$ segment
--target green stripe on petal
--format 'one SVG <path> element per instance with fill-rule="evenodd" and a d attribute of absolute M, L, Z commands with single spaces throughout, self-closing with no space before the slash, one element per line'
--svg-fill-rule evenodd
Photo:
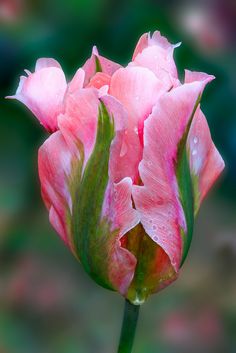
<path fill-rule="evenodd" d="M 100 102 L 99 111 L 97 133 L 94 149 L 87 163 L 82 176 L 78 175 L 73 177 L 73 183 L 70 183 L 73 203 L 72 216 L 72 229 L 73 245 L 80 260 L 88 274 L 98 283 L 104 287 L 112 289 L 108 279 L 107 271 L 108 251 L 108 237 L 114 238 L 110 231 L 110 226 L 106 220 L 101 220 L 101 216 L 105 193 L 108 182 L 108 168 L 110 152 L 110 146 L 115 134 L 114 125 L 114 120 L 109 115 L 104 104 Z"/>
<path fill-rule="evenodd" d="M 199 96 L 196 102 L 187 126 L 182 138 L 179 143 L 178 147 L 176 167 L 176 174 L 178 185 L 180 201 L 182 205 L 185 216 L 186 222 L 187 231 L 186 232 L 181 228 L 181 233 L 183 244 L 182 258 L 181 265 L 182 266 L 185 260 L 190 247 L 193 233 L 194 217 L 196 206 L 197 201 L 198 203 L 197 192 L 197 182 L 194 177 L 193 179 L 191 174 L 189 162 L 188 153 L 186 146 L 187 139 L 193 118 L 198 106 L 200 102 L 201 96 Z"/>
<path fill-rule="evenodd" d="M 102 68 L 99 58 L 95 55 L 95 59 L 96 73 L 104 71 L 102 69 Z"/>

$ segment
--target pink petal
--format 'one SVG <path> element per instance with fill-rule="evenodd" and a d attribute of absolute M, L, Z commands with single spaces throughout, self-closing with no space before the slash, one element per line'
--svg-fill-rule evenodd
<path fill-rule="evenodd" d="M 34 114 L 43 126 L 50 132 L 57 131 L 57 116 L 63 109 L 63 99 L 67 86 L 64 74 L 62 70 L 56 67 L 47 67 L 40 69 L 38 68 L 36 72 L 26 77 L 22 76 L 20 80 L 19 86 L 15 95 L 7 98 L 14 98 L 25 104 Z M 40 67 L 42 62 L 37 65 Z"/>
<path fill-rule="evenodd" d="M 178 188 L 175 173 L 175 162 L 177 158 L 177 148 L 178 144 L 181 139 L 190 118 L 196 102 L 203 89 L 206 82 L 195 82 L 195 83 L 183 85 L 161 96 L 150 117 L 146 120 L 144 130 L 144 147 L 143 158 L 139 167 L 141 179 L 144 185 L 133 187 L 133 196 L 136 208 L 140 213 L 141 221 L 147 234 L 159 245 L 160 245 L 169 257 L 172 265 L 177 273 L 180 264 L 182 252 L 182 244 L 180 232 L 180 227 L 184 229 L 186 226 L 183 211 L 178 196 Z"/>
<path fill-rule="evenodd" d="M 190 167 L 192 171 L 193 175 L 197 176 L 198 181 L 199 195 L 199 200 L 197 207 L 199 208 L 200 204 L 215 181 L 221 173 L 224 168 L 224 162 L 216 148 L 211 138 L 211 136 L 207 121 L 203 114 L 199 108 L 194 117 L 189 134 L 187 143 L 189 150 Z M 185 82 L 209 82 L 214 79 L 214 76 L 205 73 L 199 72 L 192 72 L 188 70 L 185 70 Z M 197 211 L 198 209 L 194 210 Z"/>
<path fill-rule="evenodd" d="M 211 138 L 211 136 L 207 121 L 203 113 L 199 109 L 197 113 L 195 114 L 190 130 L 187 143 L 189 151 L 190 167 L 193 174 L 198 177 L 198 185 L 200 194 L 198 207 L 209 190 L 224 168 L 224 162 L 216 148 Z"/>
<path fill-rule="evenodd" d="M 144 34 L 140 39 L 134 52 L 134 53 L 131 65 L 135 65 L 144 67 L 148 68 L 164 83 L 167 90 L 171 88 L 179 85 L 178 76 L 176 66 L 173 57 L 173 50 L 180 44 L 173 45 L 169 43 L 165 37 L 161 36 L 160 32 L 156 31 L 151 37 L 150 34 Z"/>
<path fill-rule="evenodd" d="M 124 295 L 133 277 L 136 260 L 132 254 L 122 247 L 120 239 L 127 231 L 138 223 L 139 219 L 137 213 L 133 208 L 131 199 L 132 181 L 128 178 L 123 180 L 116 184 L 113 183 L 114 178 L 113 171 L 116 161 L 111 154 L 109 166 L 109 177 L 110 181 L 107 187 L 101 219 L 107 222 L 110 226 L 110 235 L 105 246 L 108 247 L 108 277 L 114 288 Z M 66 140 L 71 152 L 76 155 L 78 154 L 78 142 L 83 144 L 85 153 L 85 166 L 94 148 L 96 139 L 98 116 L 98 108 L 100 101 L 98 98 L 98 91 L 92 88 L 87 88 L 67 95 L 65 103 L 65 114 L 59 117 L 59 126 L 62 133 Z M 113 144 L 116 145 L 116 141 L 123 133 L 126 117 L 122 105 L 111 96 L 103 96 L 101 99 L 107 108 L 109 115 L 113 116 L 117 133 Z"/>
<path fill-rule="evenodd" d="M 44 68 L 53 67 L 58 67 L 56 68 L 62 69 L 61 66 L 55 59 L 51 58 L 41 58 L 37 60 L 35 68 L 35 72 L 36 72 Z"/>
<path fill-rule="evenodd" d="M 215 78 L 213 75 L 209 75 L 205 73 L 201 72 L 197 72 L 193 71 L 185 70 L 185 83 L 191 83 L 197 81 L 201 82 L 204 81 L 210 82 L 211 81 Z"/>
<path fill-rule="evenodd" d="M 80 68 L 81 69 L 78 69 L 74 76 L 68 85 L 68 90 L 66 91 L 72 94 L 77 91 L 83 88 L 84 84 L 85 74 L 84 70 Z"/>
<path fill-rule="evenodd" d="M 91 79 L 96 73 L 96 58 L 98 59 L 102 69 L 102 72 L 110 76 L 112 76 L 114 72 L 118 70 L 118 69 L 122 66 L 112 61 L 107 59 L 99 54 L 96 47 L 94 47 L 93 50 L 91 57 L 87 60 L 83 67 L 83 68 L 85 72 L 85 86 L 89 83 Z"/>
<path fill-rule="evenodd" d="M 136 264 L 136 258 L 127 250 L 121 246 L 121 237 L 125 234 L 139 223 L 139 219 L 138 214 L 132 205 L 131 195 L 132 187 L 132 181 L 130 178 L 126 178 L 117 183 L 110 182 L 107 189 L 103 210 L 103 217 L 105 217 L 111 225 L 111 232 L 116 232 L 118 229 L 118 233 L 114 240 L 110 240 L 110 255 L 108 272 L 110 280 L 113 285 L 121 294 L 125 295 L 132 280 Z"/>
<path fill-rule="evenodd" d="M 71 199 L 66 180 L 70 174 L 71 168 L 72 156 L 64 139 L 60 131 L 57 131 L 50 136 L 39 149 L 38 160 L 38 164 L 39 176 L 41 184 L 41 192 L 46 206 L 50 212 L 49 218 L 52 225 L 67 245 L 69 244 L 68 226 L 66 223 L 66 219 L 69 214 L 69 211 L 71 207 Z"/>
<path fill-rule="evenodd" d="M 120 101 L 126 109 L 128 113 L 128 122 L 127 129 L 123 137 L 122 148 L 120 156 L 117 154 L 116 159 L 119 166 L 117 169 L 117 179 L 129 176 L 134 180 L 136 180 L 138 176 L 138 170 L 137 168 L 141 158 L 142 153 L 143 135 L 143 125 L 144 121 L 150 114 L 155 103 L 163 92 L 163 87 L 161 81 L 158 80 L 152 72 L 145 68 L 137 67 L 129 67 L 127 68 L 121 68 L 112 76 L 109 93 Z"/>
<path fill-rule="evenodd" d="M 93 150 L 96 138 L 97 129 L 98 109 L 99 100 L 98 99 L 98 91 L 92 88 L 87 89 L 83 89 L 76 91 L 72 94 L 67 94 L 65 98 L 65 113 L 60 115 L 58 118 L 59 127 L 72 153 L 77 154 L 78 152 L 78 142 L 82 143 L 84 148 L 85 156 L 85 165 Z"/>
<path fill-rule="evenodd" d="M 85 158 L 85 165 L 93 150 L 96 138 L 98 115 L 98 107 L 100 103 L 99 94 L 98 90 L 91 88 L 86 88 L 71 94 L 67 94 L 65 101 L 65 114 L 60 115 L 58 119 L 60 129 L 68 145 L 75 155 L 78 150 L 78 140 L 84 145 Z M 116 131 L 124 129 L 126 117 L 124 110 L 120 103 L 114 98 L 110 96 L 103 96 L 100 100 L 104 102 L 109 113 L 114 118 Z"/>
<path fill-rule="evenodd" d="M 148 41 L 149 35 L 148 33 L 144 33 L 140 38 L 141 39 L 139 39 L 133 54 L 132 61 L 134 61 L 137 55 L 143 51 L 148 45 Z"/>
<path fill-rule="evenodd" d="M 111 77 L 109 75 L 102 72 L 98 72 L 92 77 L 87 87 L 93 87 L 99 89 L 105 85 L 109 86 L 110 84 Z"/>

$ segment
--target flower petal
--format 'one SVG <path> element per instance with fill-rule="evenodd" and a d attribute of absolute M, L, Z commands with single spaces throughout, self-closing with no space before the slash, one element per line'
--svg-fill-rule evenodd
<path fill-rule="evenodd" d="M 100 71 L 110 76 L 112 76 L 115 71 L 119 69 L 122 66 L 112 61 L 107 59 L 99 54 L 96 47 L 94 47 L 92 53 L 91 57 L 87 60 L 83 67 L 83 69 L 85 72 L 85 86 L 87 85 L 95 74 Z"/>
<path fill-rule="evenodd" d="M 127 129 L 123 138 L 121 155 L 116 157 L 119 165 L 119 170 L 117 167 L 117 178 L 122 178 L 127 176 L 131 177 L 133 181 L 137 181 L 138 177 L 138 165 L 141 159 L 142 154 L 143 134 L 143 128 L 144 120 L 148 117 L 152 110 L 153 106 L 157 101 L 159 97 L 163 92 L 163 88 L 162 84 L 151 71 L 145 68 L 137 67 L 130 67 L 120 69 L 112 76 L 109 93 L 118 99 L 126 109 L 128 113 L 128 120 Z"/>
<path fill-rule="evenodd" d="M 68 219 L 69 213 L 71 206 L 71 198 L 66 181 L 71 172 L 72 156 L 64 139 L 60 131 L 57 131 L 50 136 L 39 149 L 38 160 L 38 164 L 39 176 L 41 184 L 41 192 L 46 206 L 50 212 L 50 221 L 53 226 L 67 245 L 69 245 L 68 226 L 66 223 L 66 219 Z"/>
<path fill-rule="evenodd" d="M 63 99 L 67 86 L 65 77 L 63 71 L 57 67 L 47 67 L 39 69 L 39 68 L 46 63 L 40 61 L 36 66 L 38 66 L 37 71 L 31 74 L 27 77 L 22 76 L 20 80 L 19 86 L 15 95 L 7 98 L 17 99 L 26 105 L 34 114 L 43 126 L 50 132 L 56 131 L 58 127 L 57 124 L 57 116 L 63 109 Z"/>
<path fill-rule="evenodd" d="M 157 78 L 161 80 L 165 86 L 167 90 L 179 85 L 177 69 L 174 61 L 173 56 L 174 48 L 179 45 L 173 45 L 168 42 L 166 38 L 161 36 L 160 32 L 157 31 L 151 36 L 148 34 L 142 36 L 139 41 L 134 53 L 133 60 L 131 65 L 135 65 L 145 67 L 151 70 L 155 74 Z"/>
<path fill-rule="evenodd" d="M 108 267 L 110 281 L 113 285 L 121 294 L 125 295 L 132 280 L 133 279 L 135 267 L 137 262 L 135 256 L 128 250 L 122 247 L 122 237 L 131 229 L 139 223 L 139 217 L 137 211 L 133 208 L 131 196 L 132 188 L 132 180 L 129 178 L 125 178 L 118 183 L 113 183 L 111 180 L 106 191 L 106 195 L 103 207 L 103 216 L 111 225 L 110 231 L 117 233 L 116 237 L 112 240 L 112 236 L 109 245 L 110 249 L 108 252 L 109 256 Z"/>
<path fill-rule="evenodd" d="M 84 84 L 85 74 L 84 70 L 80 68 L 80 69 L 77 70 L 74 76 L 68 85 L 68 88 L 67 93 L 73 94 L 75 92 L 83 88 Z"/>
<path fill-rule="evenodd" d="M 216 148 L 212 140 L 209 128 L 205 117 L 200 108 L 195 115 L 189 133 L 187 142 L 189 151 L 189 155 L 190 165 L 191 172 L 196 183 L 195 196 L 196 201 L 195 204 L 195 214 L 199 208 L 202 201 L 213 184 L 218 177 L 221 173 L 224 168 L 224 162 L 222 158 Z"/>
<path fill-rule="evenodd" d="M 36 72 L 44 68 L 52 67 L 56 67 L 60 69 L 62 69 L 60 64 L 55 59 L 51 58 L 41 58 L 37 60 L 35 68 L 35 72 Z"/>
<path fill-rule="evenodd" d="M 182 253 L 182 242 L 180 233 L 180 229 L 186 229 L 186 222 L 182 206 L 179 199 L 178 190 L 178 184 L 175 172 L 175 164 L 177 160 L 178 145 L 185 131 L 192 114 L 196 102 L 203 89 L 206 82 L 195 82 L 195 83 L 183 85 L 161 96 L 151 115 L 145 122 L 144 135 L 144 146 L 143 159 L 140 164 L 139 168 L 143 186 L 133 186 L 133 196 L 136 208 L 140 213 L 141 221 L 147 234 L 167 253 L 176 272 L 178 271 L 180 265 Z"/>

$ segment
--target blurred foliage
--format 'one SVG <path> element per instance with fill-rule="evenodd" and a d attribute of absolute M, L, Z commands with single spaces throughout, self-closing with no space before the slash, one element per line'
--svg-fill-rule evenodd
<path fill-rule="evenodd" d="M 37 173 L 37 149 L 45 138 L 45 133 L 33 117 L 17 102 L 4 100 L 5 96 L 13 93 L 17 86 L 19 76 L 25 68 L 32 69 L 38 57 L 53 57 L 60 61 L 69 79 L 90 55 L 92 47 L 95 43 L 102 54 L 124 65 L 130 60 L 136 41 L 142 33 L 158 29 L 174 43 L 183 41 L 182 46 L 176 50 L 175 56 L 181 78 L 184 68 L 207 72 L 215 75 L 216 79 L 207 89 L 202 101 L 203 109 L 207 116 L 213 138 L 226 162 L 226 171 L 204 206 L 200 214 L 191 251 L 178 281 L 160 294 L 152 297 L 142 309 L 134 352 L 161 353 L 236 352 L 236 305 L 235 301 L 236 237 L 235 201 L 236 193 L 236 98 L 235 41 L 236 6 L 233 0 L 198 1 L 112 0 L 33 0 L 1 0 L 0 7 L 0 223 L 0 353 L 43 353 L 114 352 L 117 344 L 122 314 L 122 298 L 95 285 L 86 275 L 50 227 L 41 199 Z"/>

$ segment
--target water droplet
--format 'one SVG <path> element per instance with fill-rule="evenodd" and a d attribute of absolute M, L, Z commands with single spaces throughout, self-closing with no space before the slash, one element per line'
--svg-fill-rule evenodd
<path fill-rule="evenodd" d="M 158 241 L 160 239 L 156 236 L 154 236 L 153 239 L 154 241 Z"/>
<path fill-rule="evenodd" d="M 197 150 L 195 148 L 192 152 L 192 156 L 193 156 L 197 154 Z"/>
<path fill-rule="evenodd" d="M 193 140 L 194 144 L 197 144 L 198 142 L 198 138 L 195 136 Z"/>
<path fill-rule="evenodd" d="M 127 129 L 126 131 L 125 129 L 125 135 L 129 134 L 128 133 Z"/>
<path fill-rule="evenodd" d="M 157 226 L 156 228 L 156 225 L 153 225 L 152 228 L 154 230 L 156 230 Z"/>
<path fill-rule="evenodd" d="M 123 142 L 120 153 L 120 157 L 122 157 L 126 154 L 128 149 L 126 143 Z"/>
<path fill-rule="evenodd" d="M 152 164 L 152 163 L 149 159 L 148 164 L 150 167 Z"/>
<path fill-rule="evenodd" d="M 135 126 L 134 131 L 137 135 L 138 133 L 138 128 L 136 127 Z"/>
<path fill-rule="evenodd" d="M 149 220 L 149 223 L 152 224 L 154 222 L 151 220 Z"/>

